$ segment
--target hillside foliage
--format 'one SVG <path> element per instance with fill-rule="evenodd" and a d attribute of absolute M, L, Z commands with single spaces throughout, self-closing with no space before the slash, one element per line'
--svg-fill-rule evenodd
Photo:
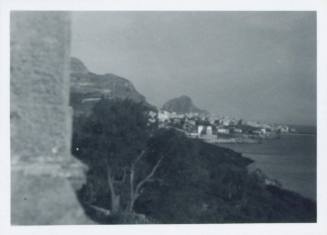
<path fill-rule="evenodd" d="M 73 154 L 90 166 L 87 176 L 87 182 L 82 189 L 78 192 L 79 198 L 88 214 L 96 221 L 102 223 L 229 223 L 260 222 L 314 222 L 316 218 L 316 203 L 295 193 L 274 186 L 267 186 L 262 174 L 257 171 L 249 172 L 247 167 L 252 161 L 231 150 L 202 142 L 196 139 L 189 139 L 183 134 L 170 129 L 158 129 L 155 123 L 149 123 L 147 115 L 150 111 L 144 105 L 128 100 L 109 100 L 105 99 L 96 104 L 91 115 L 87 117 L 78 117 L 74 124 Z M 115 200 L 119 202 L 117 207 Z"/>

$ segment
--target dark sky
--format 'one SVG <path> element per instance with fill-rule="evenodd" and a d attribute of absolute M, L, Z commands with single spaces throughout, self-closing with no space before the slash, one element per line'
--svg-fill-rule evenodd
<path fill-rule="evenodd" d="M 190 96 L 196 105 L 218 115 L 261 121 L 300 124 L 316 124 L 316 16 L 314 12 L 74 12 L 73 16 L 72 33 L 72 55 L 80 58 L 93 73 L 112 73 L 128 78 L 150 103 L 160 106 L 167 100 L 184 94 Z"/>

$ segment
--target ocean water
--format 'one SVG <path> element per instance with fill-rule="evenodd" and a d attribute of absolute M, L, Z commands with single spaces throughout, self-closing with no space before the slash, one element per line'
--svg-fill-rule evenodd
<path fill-rule="evenodd" d="M 316 134 L 290 134 L 288 135 L 282 135 L 280 139 L 266 140 L 262 143 L 258 144 L 219 144 L 219 146 L 227 147 L 243 154 L 243 156 L 253 159 L 255 162 L 250 165 L 248 169 L 252 170 L 258 168 L 262 170 L 268 177 L 275 179 L 282 183 L 283 188 L 284 188 L 297 192 L 306 197 L 316 200 Z"/>

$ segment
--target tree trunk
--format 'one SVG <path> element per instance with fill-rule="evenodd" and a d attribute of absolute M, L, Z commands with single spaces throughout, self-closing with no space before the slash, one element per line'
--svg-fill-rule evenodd
<path fill-rule="evenodd" d="M 120 196 L 116 194 L 114 185 L 114 181 L 112 176 L 110 167 L 108 165 L 107 168 L 107 179 L 110 192 L 111 200 L 111 209 L 113 214 L 114 214 L 120 211 Z"/>
<path fill-rule="evenodd" d="M 131 197 L 130 202 L 130 204 L 128 210 L 129 213 L 133 213 L 134 211 L 134 205 L 135 201 L 134 197 Z"/>
<path fill-rule="evenodd" d="M 134 192 L 135 194 L 134 189 L 134 169 L 132 168 L 130 172 L 130 201 L 128 207 L 128 212 L 131 213 L 133 212 L 134 202 L 135 201 L 134 198 Z"/>
<path fill-rule="evenodd" d="M 112 213 L 114 214 L 119 212 L 120 210 L 120 196 L 115 194 L 112 194 L 111 192 L 111 203 Z"/>
<path fill-rule="evenodd" d="M 138 193 L 137 195 L 135 191 L 133 194 L 131 194 L 129 207 L 128 210 L 129 213 L 133 213 L 134 211 L 134 206 L 136 199 L 137 201 L 138 195 Z"/>

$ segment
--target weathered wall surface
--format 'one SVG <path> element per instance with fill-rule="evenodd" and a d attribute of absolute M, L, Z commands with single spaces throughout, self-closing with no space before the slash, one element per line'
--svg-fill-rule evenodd
<path fill-rule="evenodd" d="M 68 72 L 70 44 L 70 28 L 69 15 L 66 13 L 57 13 L 13 12 L 11 16 L 11 99 L 12 145 L 12 149 L 15 154 L 13 157 L 18 158 L 41 157 L 51 154 L 49 157 L 65 157 L 69 151 L 67 143 L 67 125 L 71 118 L 68 118 L 69 112 L 68 100 L 69 94 L 69 84 Z"/>
<path fill-rule="evenodd" d="M 68 179 L 83 179 L 83 166 L 70 155 L 72 111 L 69 105 L 69 89 L 70 29 L 70 14 L 66 12 L 11 12 L 11 99 L 11 124 L 12 206 L 12 224 L 49 224 L 84 223 L 88 221 L 83 212 L 69 183 Z"/>

